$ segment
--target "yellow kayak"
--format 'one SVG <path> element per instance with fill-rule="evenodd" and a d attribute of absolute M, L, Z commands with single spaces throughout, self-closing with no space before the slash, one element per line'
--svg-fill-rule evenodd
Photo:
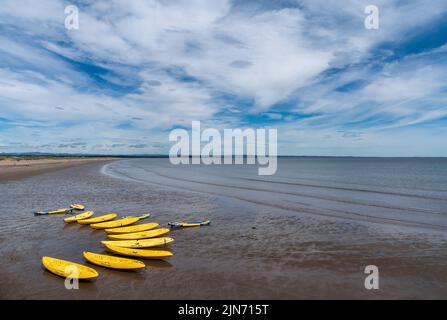
<path fill-rule="evenodd" d="M 194 227 L 205 226 L 210 224 L 210 220 L 204 220 L 206 221 L 201 221 L 183 222 L 172 222 L 168 223 L 168 225 L 174 228 L 190 227 Z"/>
<path fill-rule="evenodd" d="M 85 219 L 90 217 L 95 213 L 92 211 L 88 211 L 83 213 L 70 217 L 64 219 L 64 222 L 68 223 L 75 222 L 79 220 Z"/>
<path fill-rule="evenodd" d="M 159 226 L 159 224 L 154 222 L 150 222 L 152 223 L 148 223 L 130 226 L 117 228 L 105 229 L 104 231 L 110 234 L 116 234 L 129 233 L 145 231 L 153 229 Z"/>
<path fill-rule="evenodd" d="M 112 214 L 108 214 L 101 216 L 93 218 L 78 220 L 77 222 L 84 225 L 87 224 L 92 224 L 107 221 L 111 220 L 118 216 L 116 213 L 110 213 Z"/>
<path fill-rule="evenodd" d="M 72 204 L 71 203 L 70 208 L 77 210 L 84 210 L 85 208 L 85 206 L 81 204 Z"/>
<path fill-rule="evenodd" d="M 86 279 L 90 280 L 92 279 L 96 279 L 99 275 L 97 271 L 89 267 L 79 264 L 72 262 L 44 256 L 42 259 L 42 262 L 46 269 L 55 274 L 65 278 L 69 277 L 81 279 Z M 77 277 L 75 276 L 77 272 Z"/>
<path fill-rule="evenodd" d="M 116 246 L 130 248 L 142 248 L 160 246 L 168 244 L 173 242 L 175 240 L 169 237 L 161 237 L 159 238 L 146 239 L 136 240 L 132 240 L 110 241 L 102 241 L 100 242 L 104 245 L 109 244 Z"/>
<path fill-rule="evenodd" d="M 61 208 L 63 209 L 58 209 L 53 211 L 49 211 L 48 213 L 49 215 L 56 214 L 64 214 L 71 211 L 70 210 L 69 208 Z"/>
<path fill-rule="evenodd" d="M 106 222 L 91 224 L 90 227 L 97 229 L 104 229 L 118 227 L 122 227 L 133 224 L 134 223 L 149 216 L 149 214 L 145 214 L 137 217 L 126 217 L 118 220 Z"/>
<path fill-rule="evenodd" d="M 137 232 L 124 234 L 108 235 L 108 238 L 116 240 L 133 240 L 151 238 L 157 237 L 167 233 L 171 230 L 167 228 L 159 228 L 161 229 L 156 229 L 147 231 Z"/>
<path fill-rule="evenodd" d="M 115 253 L 123 255 L 143 258 L 150 259 L 159 259 L 168 258 L 174 255 L 171 251 L 164 250 L 141 249 L 136 249 L 121 247 L 110 244 L 104 244 L 107 249 Z"/>
<path fill-rule="evenodd" d="M 75 209 L 69 208 L 61 208 L 63 209 L 59 209 L 51 211 L 42 211 L 34 212 L 34 215 L 38 216 L 39 215 L 46 215 L 63 214 L 70 213 Z"/>
<path fill-rule="evenodd" d="M 138 260 L 124 258 L 107 255 L 93 253 L 84 251 L 83 254 L 85 258 L 90 262 L 97 265 L 109 268 L 118 269 L 122 269 L 131 270 L 145 268 L 145 264 Z"/>
<path fill-rule="evenodd" d="M 138 216 L 125 216 L 124 218 L 138 217 L 140 220 L 145 219 L 151 216 L 150 215 L 149 213 L 148 213 L 144 213 L 146 214 L 142 214 Z"/>

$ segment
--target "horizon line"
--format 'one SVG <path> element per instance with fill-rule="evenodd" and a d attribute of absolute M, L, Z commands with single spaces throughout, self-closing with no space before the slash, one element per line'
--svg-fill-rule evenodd
<path fill-rule="evenodd" d="M 42 157 L 46 156 L 61 157 L 106 157 L 129 158 L 169 158 L 169 154 L 93 154 L 71 153 L 55 153 L 33 152 L 26 152 L 24 153 L 0 153 L 0 157 L 25 157 L 23 156 L 32 157 Z M 349 155 L 281 155 L 277 155 L 278 158 L 283 157 L 291 157 L 314 158 L 447 158 L 447 156 L 371 156 Z M 242 157 L 246 158 L 248 155 L 232 155 L 232 157 Z M 195 155 L 196 156 L 191 155 L 186 158 L 192 158 L 201 157 L 203 156 Z M 264 157 L 272 157 L 274 156 L 267 155 Z M 225 155 L 221 155 L 222 159 Z"/>

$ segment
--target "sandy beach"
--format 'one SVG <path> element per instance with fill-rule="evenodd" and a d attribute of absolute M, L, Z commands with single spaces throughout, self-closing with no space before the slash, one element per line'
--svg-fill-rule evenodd
<path fill-rule="evenodd" d="M 98 157 L 98 158 L 91 157 L 89 158 L 74 158 L 34 159 L 8 158 L 0 159 L 0 181 L 4 181 L 24 178 L 27 177 L 74 166 L 95 162 L 112 161 L 118 158 L 110 158 L 106 157 L 102 158 Z"/>
<path fill-rule="evenodd" d="M 364 187 L 356 186 L 347 191 L 338 186 L 315 187 L 317 177 L 307 185 L 282 185 L 246 182 L 241 168 L 228 168 L 220 178 L 197 169 L 193 173 L 188 169 L 170 167 L 167 159 L 136 159 L 109 162 L 105 167 L 103 161 L 71 166 L 21 179 L 0 181 L 1 220 L 0 235 L 1 273 L 0 298 L 5 299 L 349 299 L 439 299 L 447 297 L 447 239 L 442 209 L 446 200 L 431 200 L 445 192 L 420 190 L 413 205 L 408 191 L 394 188 L 392 194 L 383 194 L 385 189 L 365 192 Z M 65 224 L 61 215 L 35 217 L 32 211 L 62 207 L 74 202 L 84 204 L 97 215 L 113 212 L 123 215 L 151 212 L 150 220 L 165 226 L 171 221 L 208 218 L 213 222 L 210 226 L 188 230 L 175 230 L 168 234 L 176 240 L 167 247 L 175 254 L 167 261 L 145 260 L 147 268 L 137 272 L 117 271 L 91 265 L 82 256 L 83 251 L 107 253 L 100 241 L 105 239 L 104 232 L 76 224 Z M 44 270 L 41 264 L 41 256 L 49 256 L 85 264 L 96 269 L 101 274 L 96 281 L 80 284 L 79 290 L 66 290 L 62 279 Z M 364 286 L 364 267 L 371 264 L 380 267 L 380 290 L 366 290 Z M 341 212 L 339 200 L 330 197 L 344 191 L 342 201 L 353 201 Z M 403 207 L 397 210 L 396 204 L 379 204 L 380 197 L 401 202 Z M 362 202 L 366 211 L 362 215 L 348 216 L 347 212 L 358 208 Z M 384 211 L 394 222 L 380 217 Z M 359 198 L 366 193 L 371 204 Z M 348 193 L 358 195 L 356 200 L 349 198 Z M 227 178 L 232 186 L 225 187 Z M 403 203 L 398 197 L 403 197 L 408 200 Z M 421 220 L 414 218 L 419 214 L 423 215 Z"/>

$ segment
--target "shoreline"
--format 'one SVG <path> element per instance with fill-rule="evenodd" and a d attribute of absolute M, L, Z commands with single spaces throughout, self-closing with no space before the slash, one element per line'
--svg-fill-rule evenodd
<path fill-rule="evenodd" d="M 13 159 L 9 158 L 0 160 L 0 183 L 14 180 L 18 180 L 42 174 L 67 168 L 92 163 L 117 161 L 123 158 L 107 157 L 99 157 L 97 158 L 69 158 L 51 159 L 47 158 L 29 159 Z"/>

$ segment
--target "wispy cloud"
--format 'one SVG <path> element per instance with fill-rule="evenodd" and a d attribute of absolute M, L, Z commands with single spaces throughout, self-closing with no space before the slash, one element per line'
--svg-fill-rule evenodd
<path fill-rule="evenodd" d="M 380 9 L 380 30 L 367 30 L 363 27 L 364 9 L 370 2 L 361 0 L 337 1 L 308 0 L 296 1 L 161 1 L 123 0 L 73 1 L 80 8 L 80 30 L 65 30 L 64 25 L 66 2 L 59 0 L 21 1 L 3 0 L 0 9 L 0 142 L 3 151 L 59 151 L 76 150 L 84 152 L 162 153 L 169 149 L 167 130 L 177 126 L 189 126 L 192 120 L 201 120 L 218 128 L 226 126 L 270 126 L 279 128 L 280 152 L 284 154 L 369 155 L 447 155 L 445 128 L 447 113 L 446 55 L 447 3 L 417 0 L 407 3 L 379 0 L 374 2 Z"/>

